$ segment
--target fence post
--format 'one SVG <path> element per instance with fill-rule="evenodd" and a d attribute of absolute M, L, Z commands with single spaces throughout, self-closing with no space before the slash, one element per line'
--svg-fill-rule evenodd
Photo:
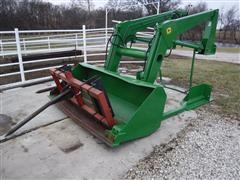
<path fill-rule="evenodd" d="M 21 77 L 21 81 L 23 82 L 25 81 L 25 77 L 23 63 L 22 59 L 21 46 L 20 41 L 18 28 L 15 28 L 15 37 L 17 49 L 18 58 L 20 71 Z"/>
<path fill-rule="evenodd" d="M 3 45 L 2 40 L 0 40 L 0 44 L 1 52 L 2 57 L 4 58 L 4 56 Z"/>
<path fill-rule="evenodd" d="M 86 44 L 86 29 L 85 25 L 82 26 L 83 38 L 83 49 L 84 59 L 84 63 L 87 63 L 87 57 Z"/>
<path fill-rule="evenodd" d="M 158 1 L 157 8 L 157 14 L 159 14 L 160 6 L 160 1 Z"/>
<path fill-rule="evenodd" d="M 105 44 L 107 44 L 108 38 L 108 10 L 106 7 L 105 14 Z"/>

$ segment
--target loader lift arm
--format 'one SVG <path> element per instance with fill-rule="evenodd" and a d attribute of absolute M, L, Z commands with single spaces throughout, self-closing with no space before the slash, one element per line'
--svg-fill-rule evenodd
<path fill-rule="evenodd" d="M 216 28 L 218 15 L 218 10 L 212 10 L 205 12 L 201 13 L 184 17 L 174 20 L 170 20 L 163 23 L 157 27 L 156 37 L 154 38 L 152 46 L 153 48 L 150 50 L 146 65 L 145 70 L 140 79 L 149 82 L 154 82 L 156 78 L 160 68 L 162 62 L 166 53 L 167 49 L 172 48 L 175 44 L 176 40 L 180 45 L 185 46 L 183 45 L 188 45 L 198 52 L 200 54 L 215 54 L 216 47 L 214 43 L 215 39 Z M 177 37 L 181 34 L 205 22 L 207 24 L 204 32 L 202 41 L 198 44 L 190 44 L 192 43 L 184 44 L 180 42 L 182 41 L 177 41 Z"/>
<path fill-rule="evenodd" d="M 161 23 L 167 20 L 181 17 L 187 15 L 187 12 L 186 12 L 179 10 L 172 10 L 174 11 L 170 11 L 162 13 L 158 15 L 154 15 L 132 20 L 121 22 L 122 23 L 116 25 L 113 36 L 112 43 L 113 46 L 111 46 L 109 53 L 107 57 L 105 65 L 106 69 L 110 70 L 111 71 L 116 71 L 118 67 L 120 59 L 121 59 L 121 54 L 117 52 L 119 51 L 118 47 L 125 47 L 128 42 L 137 39 L 136 34 L 138 32 L 146 29 L 149 27 L 155 27 L 157 23 Z M 137 51 L 136 54 L 138 53 Z"/>
<path fill-rule="evenodd" d="M 116 72 L 122 56 L 127 56 L 134 57 L 146 60 L 146 65 L 143 72 L 139 72 L 137 76 L 138 79 L 148 82 L 153 83 L 156 78 L 167 50 L 172 48 L 178 45 L 189 47 L 194 49 L 197 53 L 202 54 L 214 54 L 216 47 L 214 43 L 217 23 L 218 14 L 218 10 L 212 10 L 200 13 L 187 16 L 187 12 L 176 10 L 175 11 L 171 11 L 157 15 L 141 18 L 136 20 L 123 22 L 119 24 L 117 24 L 114 32 L 114 36 L 112 40 L 112 44 L 105 64 L 105 68 L 110 71 Z M 141 39 L 136 36 L 136 33 L 145 29 L 148 27 L 155 27 L 155 34 L 151 42 L 151 47 L 148 52 L 136 49 L 131 48 L 127 48 L 126 44 L 130 41 L 138 40 Z M 177 37 L 183 33 L 203 23 L 206 23 L 206 25 L 201 42 L 197 43 L 193 43 L 185 42 L 177 40 Z"/>

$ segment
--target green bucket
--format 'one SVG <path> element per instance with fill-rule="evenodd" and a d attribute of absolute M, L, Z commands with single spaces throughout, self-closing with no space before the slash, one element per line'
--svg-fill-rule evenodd
<path fill-rule="evenodd" d="M 112 129 L 106 129 L 105 136 L 112 142 L 112 146 L 116 146 L 123 142 L 135 139 L 146 136 L 157 130 L 160 126 L 165 104 L 166 99 L 166 95 L 164 90 L 162 87 L 128 77 L 121 76 L 117 73 L 110 72 L 98 67 L 83 63 L 78 65 L 73 69 L 72 73 L 75 78 L 81 81 L 85 81 L 95 76 L 101 77 L 101 82 L 103 85 L 109 99 L 112 109 L 114 113 L 114 117 L 117 121 L 116 125 L 113 126 Z"/>
<path fill-rule="evenodd" d="M 190 88 L 186 95 L 177 108 L 164 112 L 167 96 L 163 86 L 150 83 L 132 78 L 133 77 L 123 76 L 118 73 L 109 71 L 102 68 L 87 64 L 81 63 L 76 66 L 72 71 L 73 77 L 83 82 L 87 82 L 94 77 L 98 77 L 100 80 L 113 112 L 114 117 L 113 117 L 116 122 L 111 128 L 107 127 L 100 123 L 94 120 L 93 116 L 88 116 L 82 111 L 80 107 L 76 107 L 69 103 L 67 104 L 64 102 L 61 108 L 80 125 L 91 132 L 94 135 L 106 143 L 111 146 L 117 146 L 122 143 L 128 141 L 147 136 L 156 131 L 160 126 L 162 121 L 177 114 L 203 105 L 209 103 L 212 87 L 206 84 L 201 84 Z"/>

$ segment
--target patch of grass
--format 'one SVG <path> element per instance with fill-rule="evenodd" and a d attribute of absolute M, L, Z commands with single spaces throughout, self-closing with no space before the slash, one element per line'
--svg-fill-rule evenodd
<path fill-rule="evenodd" d="M 240 65 L 215 61 L 197 60 L 195 63 L 195 69 L 193 77 L 193 83 L 197 84 L 198 83 L 207 83 L 213 85 L 213 96 L 215 100 L 215 104 L 219 106 L 222 113 L 235 116 L 240 117 Z M 191 60 L 180 59 L 176 59 L 172 60 L 166 59 L 164 62 L 162 67 L 163 75 L 169 77 L 173 79 L 172 83 L 173 83 L 179 86 L 186 87 L 188 86 L 188 83 L 191 65 Z"/>

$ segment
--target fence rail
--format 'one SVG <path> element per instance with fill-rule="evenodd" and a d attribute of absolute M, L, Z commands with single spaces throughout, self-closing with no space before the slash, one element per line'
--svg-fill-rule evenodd
<path fill-rule="evenodd" d="M 83 29 L 79 30 L 43 30 L 23 31 L 19 31 L 16 28 L 15 31 L 0 31 L 0 37 L 2 37 L 0 41 L 0 57 L 3 57 L 17 55 L 17 44 L 20 44 L 22 54 L 26 55 L 28 54 L 32 54 L 46 51 L 47 52 L 51 52 L 61 49 L 65 48 L 66 50 L 70 49 L 75 49 L 82 48 L 84 43 L 85 39 L 87 44 L 94 44 L 94 42 L 98 44 L 100 43 L 105 44 L 105 39 L 107 39 L 109 34 L 112 32 L 112 28 L 104 29 L 106 28 L 101 28 L 97 29 L 85 29 L 85 32 Z M 33 35 L 37 33 L 38 34 L 44 33 L 48 33 L 48 35 L 44 35 L 39 36 Z M 19 41 L 16 41 L 16 37 L 17 33 L 19 37 Z M 86 38 L 83 38 L 84 33 Z M 12 36 L 11 39 L 7 37 Z M 62 34 L 55 34 L 60 33 Z"/>
<path fill-rule="evenodd" d="M 18 84 L 22 84 L 30 82 L 34 82 L 43 80 L 44 78 L 29 79 L 28 81 L 26 78 L 26 74 L 32 72 L 42 71 L 48 69 L 53 66 L 50 64 L 48 67 L 48 63 L 52 62 L 66 59 L 66 57 L 58 58 L 43 59 L 35 61 L 23 61 L 23 56 L 25 56 L 39 53 L 43 53 L 56 52 L 70 50 L 82 50 L 84 54 L 76 56 L 79 57 L 82 57 L 84 62 L 88 62 L 87 58 L 95 56 L 103 56 L 106 54 L 102 52 L 105 51 L 107 41 L 110 35 L 113 31 L 113 28 L 86 29 L 85 25 L 83 25 L 82 29 L 78 30 L 18 30 L 17 28 L 13 31 L 0 31 L 0 67 L 1 71 L 0 78 L 8 78 L 14 75 L 20 75 L 20 80 L 17 82 L 9 84 L 0 84 L 0 88 L 12 86 Z M 46 67 L 35 68 L 29 69 L 25 69 L 25 66 L 30 64 L 41 63 L 45 63 Z M 17 66 L 19 70 L 12 72 L 7 72 L 2 73 L 4 68 L 12 68 Z M 17 56 L 18 62 L 10 62 L 5 60 L 13 56 Z M 146 37 L 152 36 L 153 33 L 149 32 L 143 32 L 138 35 Z M 102 59 L 90 61 L 92 63 L 102 63 L 105 61 Z M 67 57 L 68 58 L 77 58 L 75 56 Z M 130 61 L 125 61 L 126 64 Z"/>

